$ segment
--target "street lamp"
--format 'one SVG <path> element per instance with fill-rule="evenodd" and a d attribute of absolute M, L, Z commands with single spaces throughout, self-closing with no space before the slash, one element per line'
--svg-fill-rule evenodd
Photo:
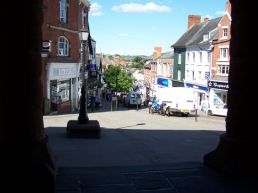
<path fill-rule="evenodd" d="M 89 122 L 89 119 L 87 113 L 87 88 L 85 74 L 85 61 L 86 53 L 85 53 L 88 49 L 87 43 L 89 34 L 89 32 L 84 30 L 80 30 L 82 31 L 79 31 L 79 37 L 82 44 L 82 81 L 81 93 L 80 100 L 80 108 L 79 112 L 78 121 L 80 124 L 87 123 Z"/>
<path fill-rule="evenodd" d="M 81 89 L 80 106 L 79 115 L 77 120 L 69 120 L 67 124 L 66 133 L 67 137 L 73 137 L 94 138 L 100 138 L 101 136 L 101 128 L 99 123 L 98 120 L 89 120 L 87 113 L 87 82 L 85 76 L 86 69 L 85 68 L 85 64 L 88 60 L 89 53 L 85 51 L 88 51 L 88 44 L 91 40 L 89 34 L 89 32 L 85 30 L 80 30 L 79 33 L 80 42 L 82 43 L 82 71 L 81 75 L 82 79 L 82 85 Z"/>

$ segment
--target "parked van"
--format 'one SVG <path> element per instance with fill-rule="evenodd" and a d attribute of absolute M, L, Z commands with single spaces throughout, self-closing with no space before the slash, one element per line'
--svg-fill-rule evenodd
<path fill-rule="evenodd" d="M 187 116 L 191 113 L 194 113 L 196 110 L 196 102 L 194 98 L 194 90 L 190 88 L 180 87 L 173 87 L 171 88 L 161 88 L 156 91 L 156 96 L 159 101 L 166 104 L 165 107 L 165 111 L 164 113 L 168 116 L 172 115 L 173 114 L 180 114 L 182 115 Z"/>
<path fill-rule="evenodd" d="M 129 106 L 127 107 L 133 106 L 137 106 L 138 104 L 138 107 L 141 107 L 142 103 L 142 98 L 141 94 L 137 92 L 132 91 L 130 92 L 129 92 L 125 98 L 125 106 Z"/>

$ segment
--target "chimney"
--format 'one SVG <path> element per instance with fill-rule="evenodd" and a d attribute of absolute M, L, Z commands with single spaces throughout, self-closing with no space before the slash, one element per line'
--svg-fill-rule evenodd
<path fill-rule="evenodd" d="M 207 24 L 209 21 L 209 17 L 206 16 L 204 19 L 204 23 Z"/>
<path fill-rule="evenodd" d="M 157 57 L 161 56 L 162 51 L 162 47 L 155 47 L 154 50 L 154 52 L 156 56 Z"/>
<path fill-rule="evenodd" d="M 231 14 L 231 4 L 228 0 L 226 3 L 226 11 L 230 13 L 228 14 Z"/>
<path fill-rule="evenodd" d="M 190 29 L 193 25 L 198 24 L 200 24 L 201 18 L 199 15 L 189 15 L 188 18 L 188 29 Z"/>

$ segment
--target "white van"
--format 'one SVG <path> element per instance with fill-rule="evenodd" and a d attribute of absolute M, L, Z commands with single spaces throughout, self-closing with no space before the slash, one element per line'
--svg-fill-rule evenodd
<path fill-rule="evenodd" d="M 129 107 L 132 106 L 137 106 L 138 104 L 138 107 L 141 107 L 142 103 L 142 97 L 140 93 L 131 91 L 132 92 L 129 92 L 125 98 L 124 104 Z"/>
<path fill-rule="evenodd" d="M 169 116 L 172 114 L 179 114 L 187 116 L 191 113 L 197 112 L 196 111 L 196 103 L 194 97 L 194 90 L 190 88 L 180 87 L 173 87 L 171 88 L 161 88 L 156 91 L 156 96 L 159 101 L 164 103 L 166 104 L 165 109 L 165 114 Z"/>

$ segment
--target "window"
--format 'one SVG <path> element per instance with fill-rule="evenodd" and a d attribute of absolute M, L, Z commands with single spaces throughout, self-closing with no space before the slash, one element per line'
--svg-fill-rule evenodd
<path fill-rule="evenodd" d="M 60 0 L 59 4 L 60 2 L 60 21 L 63 23 L 67 23 L 67 0 Z"/>
<path fill-rule="evenodd" d="M 223 59 L 228 59 L 228 48 L 220 48 L 220 58 Z"/>
<path fill-rule="evenodd" d="M 193 51 L 193 63 L 195 63 L 195 53 Z"/>
<path fill-rule="evenodd" d="M 203 41 L 208 41 L 209 39 L 209 34 L 204 34 L 203 37 Z"/>
<path fill-rule="evenodd" d="M 228 28 L 229 27 L 226 26 L 222 27 L 222 38 L 220 39 L 227 39 L 228 35 Z"/>
<path fill-rule="evenodd" d="M 192 72 L 192 80 L 195 80 L 195 74 L 193 69 Z"/>
<path fill-rule="evenodd" d="M 57 56 L 68 56 L 69 54 L 69 43 L 67 39 L 64 37 L 62 36 L 58 38 L 57 52 Z"/>
<path fill-rule="evenodd" d="M 207 62 L 210 63 L 211 55 L 211 53 L 209 52 L 207 52 Z"/>
<path fill-rule="evenodd" d="M 224 28 L 223 31 L 223 37 L 227 37 L 228 30 L 226 29 L 228 28 Z"/>
<path fill-rule="evenodd" d="M 228 75 L 229 71 L 229 65 L 218 65 L 219 69 L 219 74 L 224 75 Z"/>
<path fill-rule="evenodd" d="M 187 53 L 187 64 L 189 64 L 190 57 L 190 53 Z"/>
<path fill-rule="evenodd" d="M 186 71 L 186 77 L 188 81 L 189 79 L 189 70 Z"/>
<path fill-rule="evenodd" d="M 181 54 L 178 54 L 178 64 L 181 64 Z"/>
<path fill-rule="evenodd" d="M 201 64 L 202 62 L 202 52 L 199 52 L 200 62 Z"/>
<path fill-rule="evenodd" d="M 200 71 L 198 71 L 198 79 L 201 80 L 202 78 L 202 72 Z"/>
<path fill-rule="evenodd" d="M 86 24 L 86 11 L 84 10 L 82 10 L 82 28 L 85 28 Z"/>
<path fill-rule="evenodd" d="M 181 70 L 178 70 L 178 80 L 181 80 Z"/>

